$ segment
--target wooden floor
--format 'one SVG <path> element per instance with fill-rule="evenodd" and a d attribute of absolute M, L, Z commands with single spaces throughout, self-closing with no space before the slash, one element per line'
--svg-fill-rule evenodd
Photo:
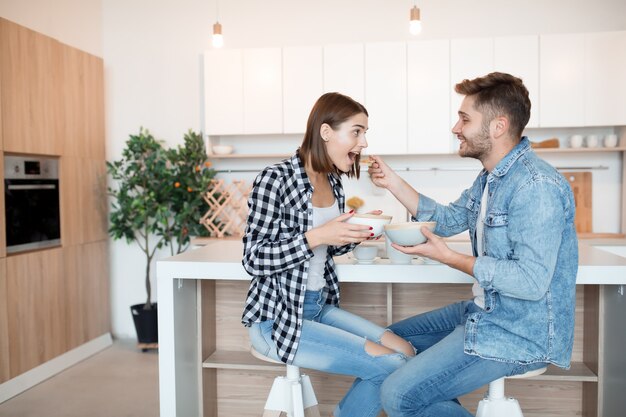
<path fill-rule="evenodd" d="M 134 340 L 115 341 L 112 346 L 21 394 L 8 400 L 0 405 L 0 417 L 153 417 L 159 416 L 158 389 L 158 355 L 156 350 L 142 351 L 137 346 Z"/>

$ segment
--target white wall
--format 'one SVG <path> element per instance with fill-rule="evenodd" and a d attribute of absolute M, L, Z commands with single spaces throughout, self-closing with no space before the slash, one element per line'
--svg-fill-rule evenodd
<path fill-rule="evenodd" d="M 92 0 L 88 2 L 77 0 L 0 0 L 0 15 L 59 39 L 64 42 L 104 57 L 106 82 L 107 158 L 118 158 L 128 134 L 143 126 L 172 145 L 182 142 L 182 135 L 189 128 L 201 131 L 201 80 L 200 63 L 202 51 L 210 47 L 211 28 L 216 18 L 215 0 Z M 319 0 L 314 2 L 299 0 L 219 0 L 219 19 L 223 27 L 226 48 L 310 45 L 369 41 L 408 40 L 408 16 L 413 0 Z M 423 32 L 419 39 L 598 31 L 626 29 L 626 2 L 622 0 L 600 0 L 593 2 L 578 0 L 531 0 L 524 2 L 509 0 L 477 0 L 470 2 L 455 0 L 423 0 L 418 2 L 422 12 Z M 144 267 L 139 251 L 121 242 L 111 242 L 112 319 L 114 335 L 135 337 L 128 306 L 144 300 L 142 276 Z M 433 176 L 439 180 L 446 176 L 467 175 L 452 172 Z M 102 44 L 98 38 L 101 24 Z M 447 178 L 443 183 L 455 181 Z"/>

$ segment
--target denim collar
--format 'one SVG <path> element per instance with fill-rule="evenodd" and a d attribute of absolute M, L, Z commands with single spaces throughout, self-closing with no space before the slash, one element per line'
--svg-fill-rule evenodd
<path fill-rule="evenodd" d="M 495 176 L 500 177 L 506 175 L 508 171 L 511 167 L 520 157 L 531 149 L 529 140 L 525 135 L 516 146 L 498 163 L 491 173 Z"/>

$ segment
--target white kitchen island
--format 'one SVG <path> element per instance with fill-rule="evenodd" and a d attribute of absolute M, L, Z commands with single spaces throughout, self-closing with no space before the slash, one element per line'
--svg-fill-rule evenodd
<path fill-rule="evenodd" d="M 283 367 L 255 360 L 249 353 L 245 330 L 239 322 L 249 278 L 241 265 L 242 245 L 241 240 L 215 239 L 200 248 L 157 262 L 159 340 L 160 416 L 164 417 L 225 416 L 262 415 L 263 395 L 269 391 L 271 380 Z M 581 403 L 572 405 L 566 398 L 551 415 L 545 410 L 528 416 L 562 415 L 564 408 L 583 416 L 614 417 L 608 411 L 613 400 L 606 380 L 616 385 L 616 379 L 612 372 L 616 360 L 623 369 L 624 360 L 617 353 L 621 347 L 612 345 L 612 332 L 604 326 L 606 314 L 620 314 L 625 317 L 626 302 L 608 302 L 626 283 L 626 259 L 581 242 L 578 277 L 577 332 L 572 367 L 568 372 L 552 367 L 549 372 L 537 378 L 545 388 L 546 381 L 557 381 Z M 384 259 L 377 259 L 374 264 L 360 265 L 346 255 L 336 258 L 339 278 L 342 283 L 342 306 L 346 301 L 357 313 L 384 324 L 412 314 L 433 300 L 433 306 L 448 302 L 471 297 L 469 286 L 473 280 L 470 276 L 440 264 L 427 264 L 415 259 L 411 265 L 395 265 Z M 469 253 L 469 243 L 451 242 L 455 249 Z M 626 387 L 626 375 L 618 376 L 618 387 Z M 317 394 L 322 404 L 325 393 Z M 259 380 L 254 380 L 257 374 L 264 376 Z M 258 404 L 258 413 L 251 411 Z M 218 382 L 218 372 L 224 373 Z"/>

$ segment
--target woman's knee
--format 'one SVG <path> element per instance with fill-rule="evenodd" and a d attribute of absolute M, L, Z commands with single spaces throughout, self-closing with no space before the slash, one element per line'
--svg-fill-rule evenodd
<path fill-rule="evenodd" d="M 381 403 L 384 410 L 388 413 L 398 412 L 406 407 L 406 396 L 405 385 L 392 375 L 384 381 L 381 387 Z"/>

